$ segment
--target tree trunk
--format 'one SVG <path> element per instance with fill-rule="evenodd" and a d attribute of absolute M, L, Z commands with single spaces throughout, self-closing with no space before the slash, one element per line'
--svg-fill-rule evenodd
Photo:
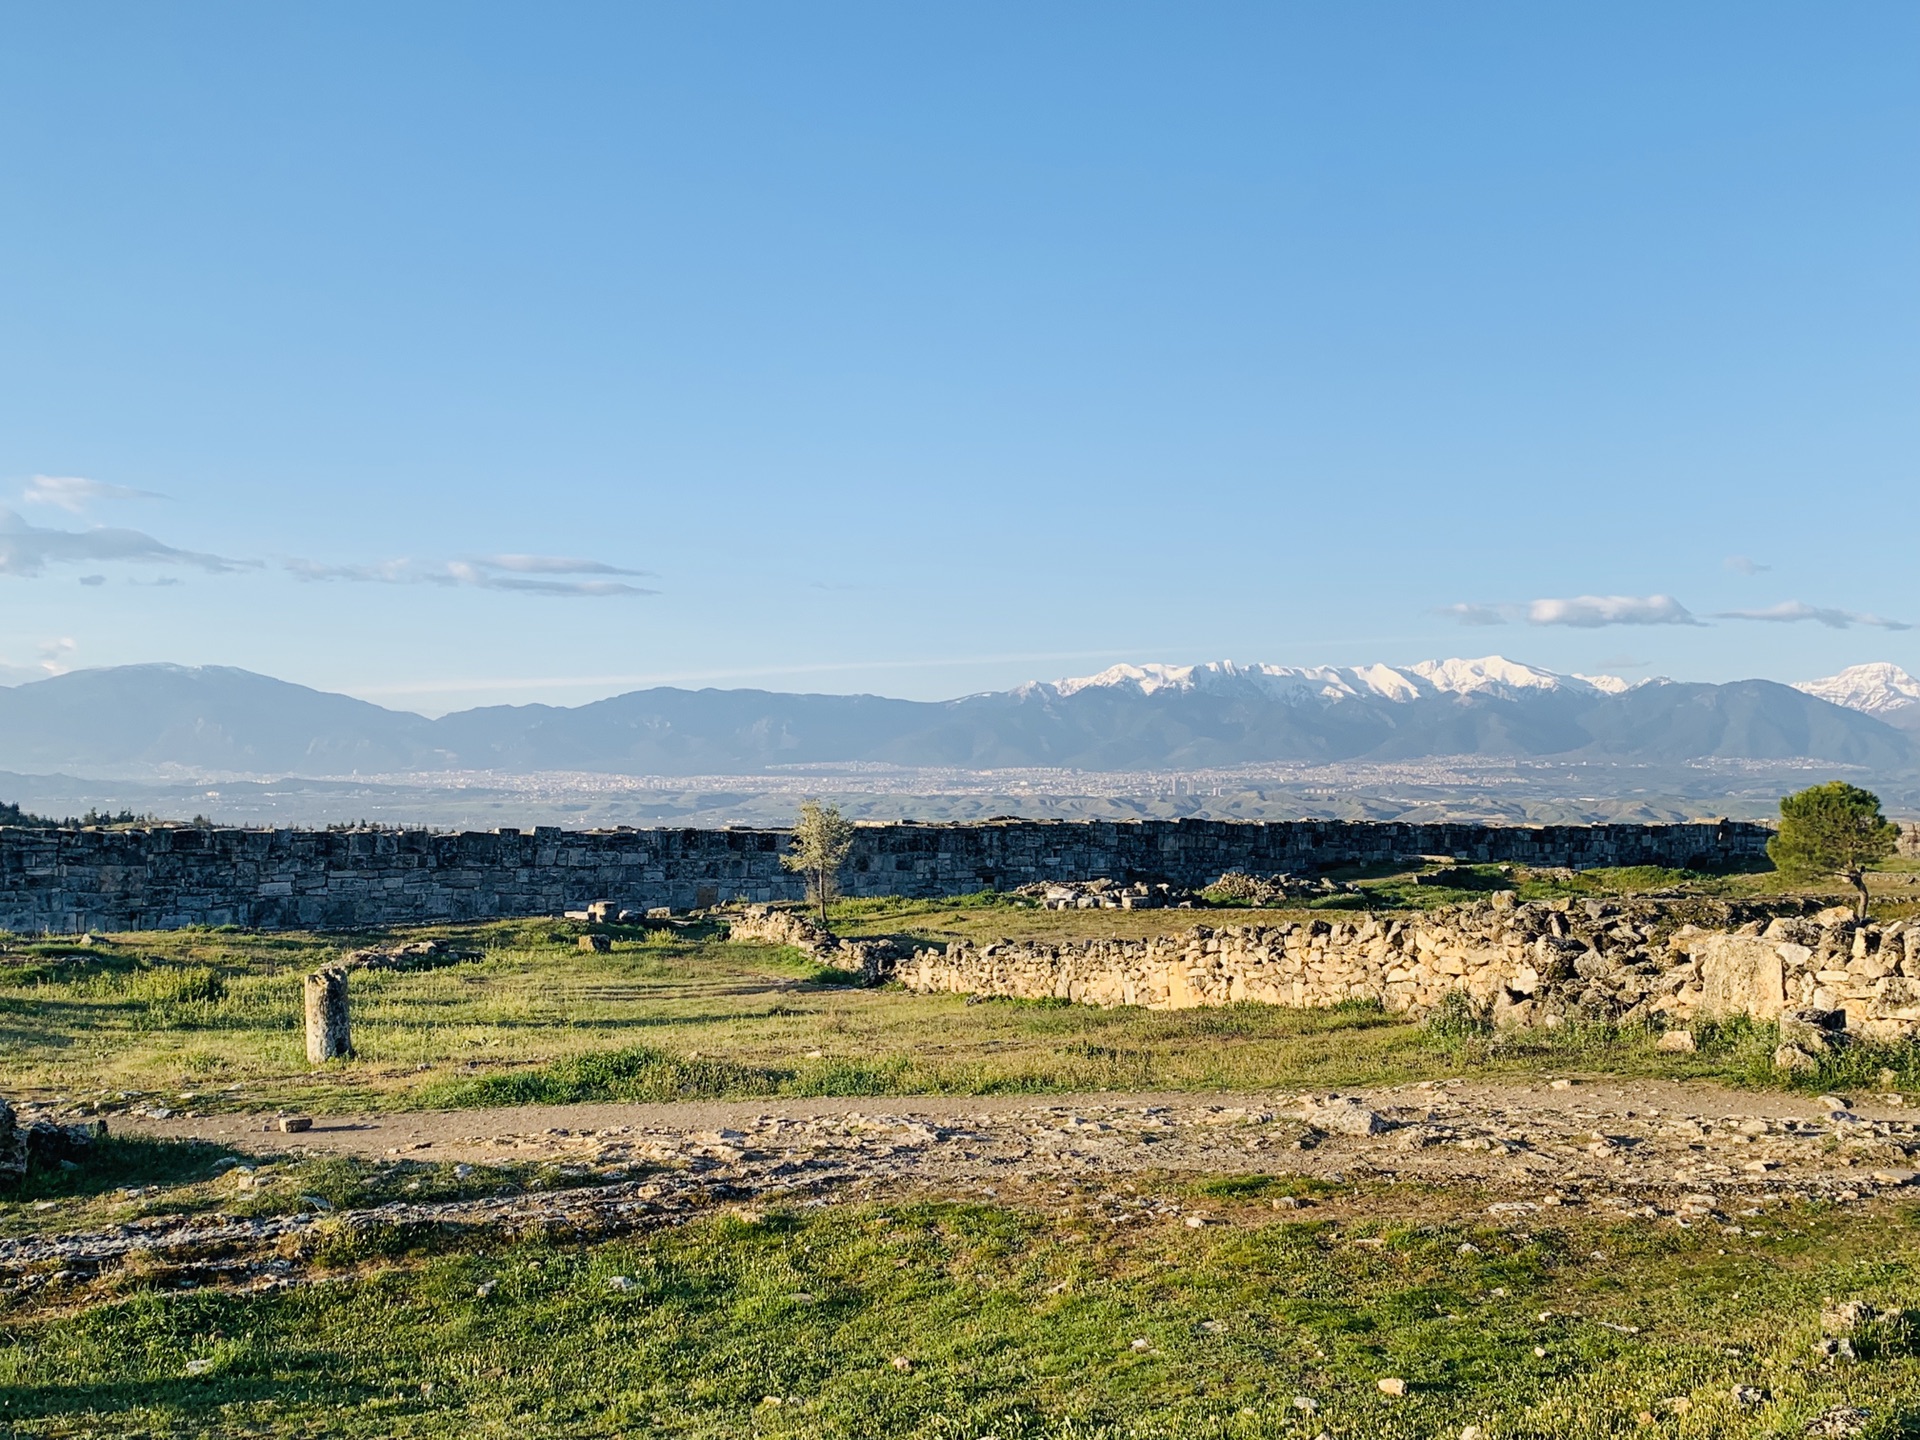
<path fill-rule="evenodd" d="M 353 1053 L 350 1033 L 347 971 L 329 966 L 305 977 L 304 992 L 307 1056 L 309 1063 L 317 1065 L 332 1059 L 350 1057 Z"/>

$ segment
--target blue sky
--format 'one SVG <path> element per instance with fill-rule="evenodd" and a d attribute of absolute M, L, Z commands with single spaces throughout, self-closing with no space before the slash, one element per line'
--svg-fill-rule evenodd
<path fill-rule="evenodd" d="M 1556 669 L 1800 679 L 1868 659 L 1919 665 L 1920 625 L 1915 519 L 1920 428 L 1920 10 L 1905 4 L 846 5 L 3 5 L 0 20 L 0 675 L 158 659 L 238 665 L 411 708 L 586 698 L 657 681 L 943 696 L 1136 660 L 1355 663 L 1498 652 Z"/>

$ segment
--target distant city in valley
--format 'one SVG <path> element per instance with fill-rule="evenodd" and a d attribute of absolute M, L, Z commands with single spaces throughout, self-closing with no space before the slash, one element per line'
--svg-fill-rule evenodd
<path fill-rule="evenodd" d="M 1825 777 L 1876 785 L 1895 814 L 1920 815 L 1920 682 L 1892 664 L 1861 665 L 1797 687 L 1758 679 L 1718 685 L 1558 674 L 1494 656 L 1405 666 L 1121 665 L 1095 675 L 936 702 L 743 690 L 644 689 L 582 706 L 493 706 L 432 719 L 230 668 L 141 665 L 82 671 L 0 690 L 0 784 L 11 801 L 43 815 L 122 810 L 250 824 L 380 823 L 447 827 L 780 824 L 813 794 L 862 819 L 1127 818 L 1478 820 L 1530 823 L 1768 817 L 1782 791 Z"/>

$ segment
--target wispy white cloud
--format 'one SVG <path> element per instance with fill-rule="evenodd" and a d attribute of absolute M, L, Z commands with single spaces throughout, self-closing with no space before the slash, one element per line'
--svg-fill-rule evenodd
<path fill-rule="evenodd" d="M 248 563 L 172 547 L 140 531 L 111 527 L 96 527 L 78 532 L 33 526 L 13 511 L 0 507 L 0 576 L 33 577 L 43 573 L 49 564 L 118 561 L 183 565 L 218 573 L 248 569 Z"/>
<path fill-rule="evenodd" d="M 98 500 L 129 499 L 159 499 L 165 497 L 157 493 L 76 476 L 55 476 L 35 475 L 27 482 L 22 497 L 26 503 L 60 508 L 76 514 L 83 513 L 88 503 Z"/>
<path fill-rule="evenodd" d="M 1518 607 L 1474 604 L 1463 602 L 1441 607 L 1438 613 L 1449 617 L 1464 625 L 1498 625 L 1507 623 L 1518 611 Z"/>
<path fill-rule="evenodd" d="M 622 568 L 603 562 L 586 559 L 526 554 L 498 554 L 490 556 L 476 557 L 469 563 L 487 569 L 521 574 L 646 576 L 652 572 Z"/>
<path fill-rule="evenodd" d="M 1762 564 L 1745 555 L 1731 555 L 1724 560 L 1724 566 L 1727 570 L 1746 576 L 1751 576 L 1772 571 L 1773 566 L 1766 564 Z"/>
<path fill-rule="evenodd" d="M 1811 621 L 1830 628 L 1844 629 L 1857 625 L 1902 631 L 1914 628 L 1911 624 L 1871 614 L 1830 607 L 1813 606 L 1800 601 L 1788 601 L 1761 609 L 1716 612 L 1714 618 L 1779 623 Z"/>
<path fill-rule="evenodd" d="M 642 596 L 659 592 L 619 580 L 580 577 L 641 576 L 644 572 L 619 568 L 603 562 L 571 558 L 515 554 L 445 562 L 434 566 L 401 559 L 370 564 L 328 565 L 300 559 L 288 560 L 285 568 L 299 579 L 317 582 L 338 581 L 392 584 L 419 584 L 574 597 Z"/>
<path fill-rule="evenodd" d="M 1616 625 L 1674 625 L 1697 626 L 1702 623 L 1672 596 L 1658 594 L 1649 596 L 1581 596 L 1562 598 L 1542 598 L 1523 603 L 1508 602 L 1493 604 L 1460 603 L 1444 607 L 1438 612 L 1466 625 L 1492 625 L 1520 622 L 1544 626 L 1555 625 L 1582 628 L 1597 628 Z"/>
<path fill-rule="evenodd" d="M 421 583 L 426 579 L 409 560 L 401 559 L 371 564 L 349 565 L 331 565 L 295 558 L 285 562 L 284 568 L 298 579 L 314 582 L 343 581 L 375 583 Z"/>
<path fill-rule="evenodd" d="M 1529 623 L 1540 625 L 1562 625 L 1583 628 L 1595 628 L 1614 625 L 1697 625 L 1701 623 L 1687 609 L 1671 596 L 1657 594 L 1648 596 L 1580 596 L 1562 599 L 1537 599 L 1529 603 L 1526 614 Z"/>
<path fill-rule="evenodd" d="M 66 673 L 69 667 L 66 662 L 77 649 L 77 642 L 70 636 L 48 638 L 37 646 L 38 663 L 27 665 L 19 664 L 6 657 L 0 657 L 0 686 L 8 686 L 35 681 Z"/>

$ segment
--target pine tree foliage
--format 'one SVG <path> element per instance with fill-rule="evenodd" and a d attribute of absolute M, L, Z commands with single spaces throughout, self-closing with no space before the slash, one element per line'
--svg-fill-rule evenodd
<path fill-rule="evenodd" d="M 1836 781 L 1806 789 L 1781 799 L 1781 830 L 1768 846 L 1769 855 L 1778 870 L 1790 880 L 1803 881 L 1831 876 L 1846 880 L 1858 893 L 1858 914 L 1865 919 L 1870 899 L 1864 871 L 1893 854 L 1900 830 L 1883 817 L 1878 795 L 1847 783 Z"/>

